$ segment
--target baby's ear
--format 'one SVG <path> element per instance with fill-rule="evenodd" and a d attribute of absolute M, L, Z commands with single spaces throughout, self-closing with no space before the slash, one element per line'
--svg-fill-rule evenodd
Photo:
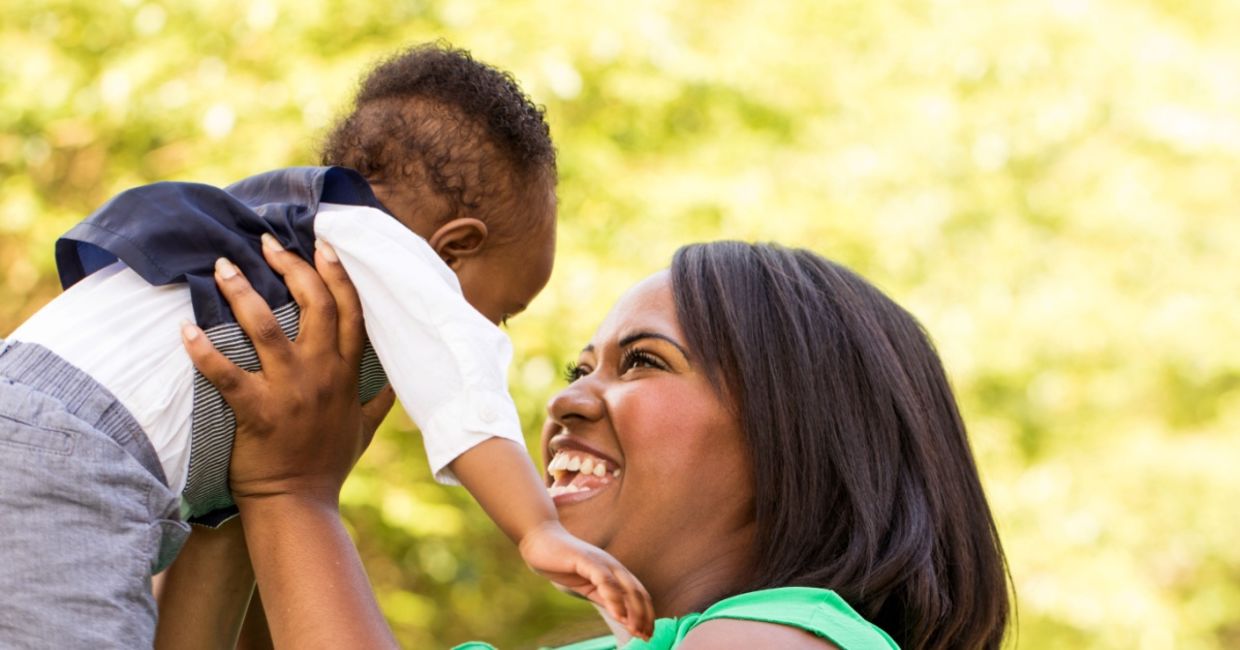
<path fill-rule="evenodd" d="M 437 228 L 427 241 L 446 264 L 455 270 L 462 259 L 478 255 L 483 250 L 488 234 L 487 226 L 480 220 L 469 216 L 450 220 Z"/>

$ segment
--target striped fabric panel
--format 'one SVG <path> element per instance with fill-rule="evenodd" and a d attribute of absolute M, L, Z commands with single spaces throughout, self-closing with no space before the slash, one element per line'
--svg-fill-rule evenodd
<path fill-rule="evenodd" d="M 229 463 L 236 425 L 234 414 L 221 395 L 201 373 L 195 372 L 190 455 L 187 482 L 183 495 L 187 504 L 190 518 L 198 518 L 213 512 L 231 508 L 233 503 L 228 486 Z M 255 348 L 237 323 L 225 323 L 206 330 L 205 334 L 220 352 L 246 371 L 257 371 L 261 368 Z M 363 404 L 373 398 L 387 383 L 387 379 L 372 345 L 367 340 L 361 361 L 358 393 Z M 290 303 L 273 311 L 280 327 L 291 340 L 298 335 L 300 311 L 296 303 Z"/>

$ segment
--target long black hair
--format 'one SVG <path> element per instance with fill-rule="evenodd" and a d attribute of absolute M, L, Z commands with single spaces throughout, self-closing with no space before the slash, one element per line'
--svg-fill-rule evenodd
<path fill-rule="evenodd" d="M 912 316 L 855 273 L 808 250 L 731 241 L 685 246 L 675 254 L 670 272 L 677 315 L 691 349 L 699 355 L 709 376 L 734 404 L 751 452 L 758 546 L 751 579 L 736 591 L 786 586 L 810 586 L 833 589 L 867 619 L 886 630 L 904 649 L 998 648 L 1010 615 L 1007 571 L 998 535 L 982 488 L 959 411 L 937 353 L 922 327 Z"/>

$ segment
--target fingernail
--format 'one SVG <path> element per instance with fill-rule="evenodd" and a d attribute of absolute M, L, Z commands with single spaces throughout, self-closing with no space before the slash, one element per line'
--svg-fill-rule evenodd
<path fill-rule="evenodd" d="M 330 244 L 322 240 L 316 240 L 316 249 L 321 252 L 325 260 L 329 262 L 335 263 L 339 261 L 339 259 L 336 253 Z"/>
<path fill-rule="evenodd" d="M 201 333 L 201 331 L 198 327 L 186 320 L 182 320 L 180 326 L 182 335 L 186 341 L 195 341 Z"/>
<path fill-rule="evenodd" d="M 237 269 L 230 261 L 222 257 L 217 259 L 215 267 L 217 274 L 223 279 L 227 280 L 237 275 Z"/>
<path fill-rule="evenodd" d="M 283 246 L 280 243 L 271 233 L 263 233 L 260 238 L 264 248 L 270 252 L 279 252 L 284 250 Z"/>

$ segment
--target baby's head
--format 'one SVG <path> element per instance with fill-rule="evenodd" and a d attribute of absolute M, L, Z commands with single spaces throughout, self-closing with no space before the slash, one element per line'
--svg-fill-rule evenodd
<path fill-rule="evenodd" d="M 353 168 L 367 178 L 379 199 L 397 219 L 427 241 L 458 276 L 466 301 L 496 324 L 519 312 L 543 289 L 550 275 L 554 257 L 556 210 L 556 157 L 542 110 L 531 102 L 510 75 L 473 59 L 468 52 L 436 44 L 415 47 L 381 62 L 362 80 L 353 110 L 332 129 L 323 147 L 322 164 Z"/>

